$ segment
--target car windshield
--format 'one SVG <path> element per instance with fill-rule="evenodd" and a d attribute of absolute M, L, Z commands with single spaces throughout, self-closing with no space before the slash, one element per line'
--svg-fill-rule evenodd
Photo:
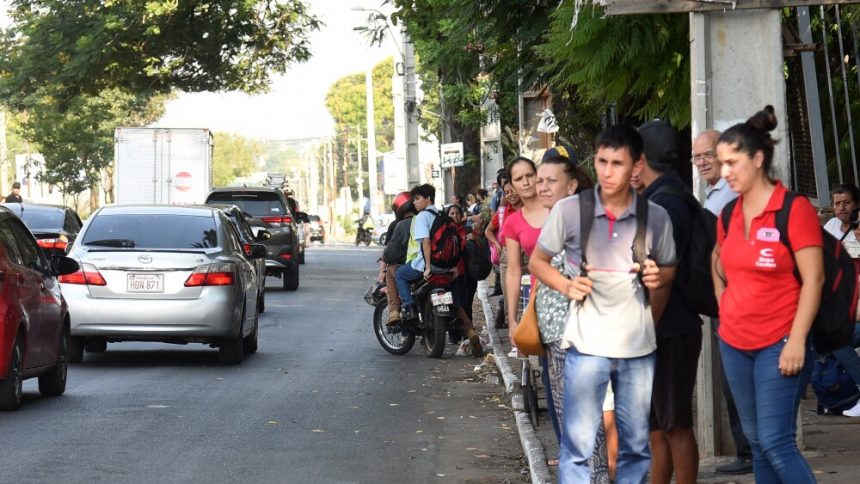
<path fill-rule="evenodd" d="M 27 227 L 32 230 L 43 229 L 54 231 L 58 231 L 62 229 L 64 224 L 64 214 L 62 211 L 28 210 L 24 209 L 20 214 L 20 217 Z"/>
<path fill-rule="evenodd" d="M 96 216 L 90 223 L 83 240 L 83 245 L 117 248 L 184 249 L 196 249 L 218 247 L 218 239 L 214 218 L 210 216 L 195 216 L 168 214 L 107 214 Z"/>
<path fill-rule="evenodd" d="M 257 193 L 245 193 L 220 192 L 216 193 L 212 193 L 208 198 L 206 203 L 219 203 L 232 204 L 238 206 L 244 213 L 249 214 L 254 217 L 275 216 L 280 215 L 284 212 L 283 204 L 276 194 L 263 192 Z"/>

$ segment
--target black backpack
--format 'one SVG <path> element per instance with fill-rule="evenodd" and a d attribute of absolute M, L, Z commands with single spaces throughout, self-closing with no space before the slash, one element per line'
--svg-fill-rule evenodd
<path fill-rule="evenodd" d="M 582 258 L 582 274 L 585 275 L 584 267 L 587 262 L 586 249 L 594 219 L 595 205 L 595 193 L 592 188 L 579 193 L 580 215 L 580 243 Z M 648 212 L 648 201 L 642 197 L 637 197 L 636 215 L 637 223 L 637 228 L 631 249 L 633 262 L 638 262 L 643 269 L 648 256 L 646 243 Z M 647 288 L 644 292 L 646 304 L 650 303 Z M 641 284 L 642 272 L 641 268 L 638 276 Z"/>
<path fill-rule="evenodd" d="M 465 250 L 465 265 L 467 274 L 474 280 L 479 281 L 486 279 L 492 271 L 493 266 L 490 257 L 489 245 L 486 240 L 475 238 L 466 241 Z"/>
<path fill-rule="evenodd" d="M 435 212 L 436 216 L 431 226 L 430 232 L 431 246 L 431 255 L 430 259 L 431 265 L 444 269 L 450 269 L 456 267 L 462 257 L 463 248 L 464 244 L 459 231 L 456 225 L 450 217 L 444 212 Z"/>
<path fill-rule="evenodd" d="M 702 207 L 692 194 L 675 186 L 667 185 L 655 191 L 651 198 L 661 194 L 670 194 L 682 199 L 691 211 L 691 224 L 689 236 L 686 246 L 676 248 L 679 257 L 675 280 L 679 282 L 672 288 L 681 291 L 686 307 L 696 313 L 714 318 L 718 317 L 718 303 L 716 299 L 711 270 L 711 258 L 716 239 L 717 218 L 714 214 Z"/>
<path fill-rule="evenodd" d="M 856 266 L 840 240 L 834 237 L 822 227 L 823 245 L 823 260 L 825 281 L 822 290 L 820 304 L 811 329 L 815 350 L 819 353 L 826 353 L 851 344 L 853 339 L 856 307 L 858 299 L 858 276 Z M 788 236 L 788 220 L 792 203 L 799 194 L 788 191 L 782 206 L 775 216 L 775 224 L 780 234 L 780 240 L 788 249 L 794 261 L 794 254 Z M 737 198 L 724 207 L 721 215 L 724 232 L 728 234 L 729 222 L 737 201 Z M 803 282 L 795 266 L 794 274 L 798 281 Z"/>

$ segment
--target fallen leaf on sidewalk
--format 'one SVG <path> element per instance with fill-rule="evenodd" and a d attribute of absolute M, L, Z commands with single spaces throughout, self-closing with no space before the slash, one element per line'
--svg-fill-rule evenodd
<path fill-rule="evenodd" d="M 315 433 L 325 433 L 325 431 L 321 429 L 312 429 L 312 432 Z"/>

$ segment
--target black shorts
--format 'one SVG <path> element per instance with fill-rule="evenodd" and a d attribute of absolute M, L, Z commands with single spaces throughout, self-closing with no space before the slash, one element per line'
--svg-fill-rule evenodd
<path fill-rule="evenodd" d="M 699 358 L 702 346 L 702 331 L 700 327 L 695 330 L 676 336 L 658 340 L 655 365 L 650 420 L 650 429 L 668 432 L 676 427 L 693 428 L 693 397 Z"/>

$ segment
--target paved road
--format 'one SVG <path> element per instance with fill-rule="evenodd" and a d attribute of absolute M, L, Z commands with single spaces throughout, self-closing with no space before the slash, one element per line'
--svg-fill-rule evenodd
<path fill-rule="evenodd" d="M 58 398 L 40 398 L 35 380 L 25 382 L 25 401 L 20 411 L 0 415 L 0 483 L 51 482 L 289 482 L 403 482 L 409 480 L 457 482 L 523 482 L 521 454 L 509 412 L 500 408 L 499 389 L 477 379 L 472 368 L 479 360 L 452 356 L 450 347 L 444 360 L 427 360 L 417 347 L 406 357 L 389 356 L 377 345 L 369 323 L 371 310 L 360 298 L 370 283 L 378 248 L 316 247 L 308 251 L 298 293 L 281 292 L 278 279 L 270 279 L 266 313 L 260 319 L 260 350 L 236 367 L 218 365 L 216 350 L 200 345 L 182 346 L 134 343 L 109 344 L 107 353 L 86 355 L 83 363 L 70 367 L 68 393 Z"/>

